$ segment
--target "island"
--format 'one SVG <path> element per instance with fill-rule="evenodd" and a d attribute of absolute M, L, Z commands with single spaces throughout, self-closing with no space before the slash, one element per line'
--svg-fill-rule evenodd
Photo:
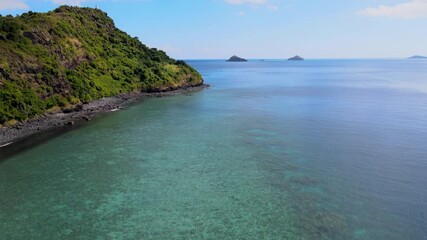
<path fill-rule="evenodd" d="M 289 58 L 288 61 L 302 61 L 305 59 L 297 55 L 296 56 Z"/>
<path fill-rule="evenodd" d="M 243 58 L 239 57 L 235 55 L 231 56 L 233 57 L 229 57 L 231 58 L 226 61 L 228 62 L 247 62 L 247 60 Z"/>
<path fill-rule="evenodd" d="M 425 56 L 414 55 L 414 56 L 407 58 L 410 59 L 427 59 L 427 57 Z"/>
<path fill-rule="evenodd" d="M 0 16 L 0 146 L 16 140 L 20 136 L 28 135 L 45 131 L 57 126 L 72 125 L 79 119 L 89 120 L 93 113 L 114 110 L 130 99 L 139 99 L 146 96 L 173 94 L 204 86 L 202 76 L 184 61 L 172 59 L 163 51 L 143 45 L 137 37 L 132 37 L 116 27 L 113 20 L 104 12 L 98 9 L 63 6 L 46 13 L 29 12 L 16 16 Z"/>

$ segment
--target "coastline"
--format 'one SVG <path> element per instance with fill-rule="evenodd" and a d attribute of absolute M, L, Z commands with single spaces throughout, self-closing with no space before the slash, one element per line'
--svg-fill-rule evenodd
<path fill-rule="evenodd" d="M 202 83 L 202 85 L 190 87 L 186 87 L 164 92 L 153 92 L 149 93 L 145 92 L 139 93 L 131 93 L 121 94 L 116 96 L 99 99 L 83 105 L 81 109 L 67 113 L 62 112 L 42 115 L 36 118 L 25 121 L 12 126 L 0 127 L 0 149 L 4 147 L 12 145 L 21 141 L 27 139 L 36 134 L 41 134 L 48 131 L 73 125 L 78 122 L 89 121 L 94 117 L 100 113 L 117 111 L 130 104 L 147 98 L 158 97 L 164 97 L 177 95 L 200 91 L 210 86 Z"/>

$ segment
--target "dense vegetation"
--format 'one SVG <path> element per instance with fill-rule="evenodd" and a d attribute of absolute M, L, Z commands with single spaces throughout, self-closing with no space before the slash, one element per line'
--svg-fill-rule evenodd
<path fill-rule="evenodd" d="M 53 111 L 107 96 L 111 96 L 123 93 L 139 91 L 145 92 L 164 91 L 183 87 L 201 85 L 203 81 L 199 73 L 182 61 L 176 61 L 170 58 L 162 51 L 150 48 L 142 44 L 137 38 L 133 38 L 116 28 L 112 19 L 108 17 L 106 13 L 96 9 L 64 6 L 47 13 L 39 13 L 29 12 L 16 17 L 10 16 L 0 16 L 0 125 L 8 122 L 24 120 L 46 112 Z"/>

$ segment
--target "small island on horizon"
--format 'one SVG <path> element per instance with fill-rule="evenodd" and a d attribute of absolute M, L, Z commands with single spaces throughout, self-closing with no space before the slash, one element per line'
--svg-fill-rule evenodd
<path fill-rule="evenodd" d="M 297 55 L 296 56 L 289 58 L 288 61 L 302 61 L 305 59 Z"/>
<path fill-rule="evenodd" d="M 426 56 L 414 55 L 414 56 L 407 58 L 410 59 L 427 59 L 427 57 Z"/>
<path fill-rule="evenodd" d="M 227 62 L 247 62 L 247 60 L 243 58 L 239 57 L 235 55 L 234 55 L 228 59 Z"/>

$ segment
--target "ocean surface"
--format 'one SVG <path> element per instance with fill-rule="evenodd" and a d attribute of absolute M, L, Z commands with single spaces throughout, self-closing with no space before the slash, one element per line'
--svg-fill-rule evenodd
<path fill-rule="evenodd" d="M 254 60 L 246 63 L 229 63 L 221 61 L 187 61 L 200 72 L 211 87 L 200 92 L 180 96 L 150 99 L 117 112 L 105 114 L 86 124 L 57 133 L 35 137 L 23 144 L 0 150 L 0 239 L 291 239 L 419 240 L 427 240 L 427 61 L 417 60 L 311 60 L 300 62 Z"/>

